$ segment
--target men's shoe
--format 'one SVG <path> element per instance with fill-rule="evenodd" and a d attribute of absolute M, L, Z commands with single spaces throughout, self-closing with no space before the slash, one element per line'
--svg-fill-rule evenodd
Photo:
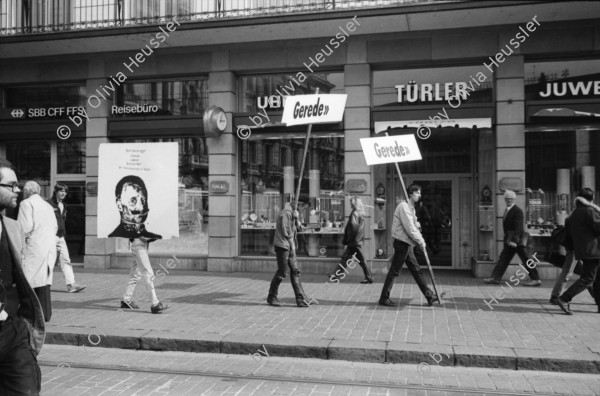
<path fill-rule="evenodd" d="M 549 301 L 550 304 L 554 305 L 558 305 L 557 301 L 555 301 L 559 298 L 555 296 L 552 296 Z"/>
<path fill-rule="evenodd" d="M 528 282 L 526 282 L 525 281 L 524 286 L 540 286 L 542 285 L 542 281 L 540 280 L 532 280 Z"/>
<path fill-rule="evenodd" d="M 67 289 L 68 293 L 75 293 L 80 291 L 86 288 L 86 286 L 85 285 L 81 285 L 74 283 L 73 284 L 67 285 Z"/>
<path fill-rule="evenodd" d="M 158 314 L 167 309 L 171 306 L 167 305 L 164 305 L 160 302 L 156 305 L 151 306 L 151 310 L 152 314 Z"/>
<path fill-rule="evenodd" d="M 379 305 L 391 307 L 397 307 L 397 303 L 396 303 L 389 299 L 384 299 L 386 300 L 379 300 Z"/>
<path fill-rule="evenodd" d="M 564 301 L 559 297 L 556 300 L 557 305 L 562 309 L 565 314 L 569 315 L 573 315 L 573 314 L 570 310 L 570 304 Z"/>
<path fill-rule="evenodd" d="M 372 284 L 373 282 L 373 278 L 367 278 L 365 279 L 359 282 L 362 284 Z"/>
<path fill-rule="evenodd" d="M 124 309 L 139 309 L 139 307 L 133 300 L 129 302 L 127 302 L 123 300 L 121 300 L 120 307 Z"/>
<path fill-rule="evenodd" d="M 297 306 L 303 308 L 310 307 L 310 305 L 307 301 L 303 299 L 304 300 L 297 300 Z"/>
<path fill-rule="evenodd" d="M 429 306 L 434 306 L 432 305 L 436 302 L 440 302 L 440 300 L 438 296 L 436 295 L 431 296 L 433 297 L 427 297 L 427 299 Z M 446 294 L 446 292 L 442 292 L 440 295 L 442 299 Z"/>
<path fill-rule="evenodd" d="M 500 280 L 493 278 L 486 278 L 482 281 L 486 284 L 501 284 L 501 280 Z"/>
<path fill-rule="evenodd" d="M 272 306 L 279 307 L 280 307 L 284 305 L 278 301 L 277 297 L 268 297 L 267 299 L 267 303 Z"/>

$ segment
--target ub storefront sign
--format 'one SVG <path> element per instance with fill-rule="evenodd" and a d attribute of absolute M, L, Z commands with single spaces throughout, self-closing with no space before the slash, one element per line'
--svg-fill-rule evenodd
<path fill-rule="evenodd" d="M 177 142 L 166 143 L 105 143 L 100 145 L 99 150 L 97 234 L 99 238 L 115 237 L 128 238 L 168 239 L 179 236 L 178 207 L 178 190 L 179 150 Z"/>
<path fill-rule="evenodd" d="M 398 136 L 391 136 L 372 138 L 364 138 L 359 140 L 361 144 L 367 165 L 373 165 L 397 162 L 413 161 L 422 159 L 422 157 L 414 135 L 400 135 Z"/>
<path fill-rule="evenodd" d="M 332 123 L 342 121 L 347 98 L 347 94 L 333 94 L 317 95 L 305 95 L 289 96 L 285 98 L 282 122 L 288 126 L 312 124 Z"/>

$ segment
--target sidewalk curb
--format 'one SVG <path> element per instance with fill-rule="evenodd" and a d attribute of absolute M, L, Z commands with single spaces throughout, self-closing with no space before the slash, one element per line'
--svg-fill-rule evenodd
<path fill-rule="evenodd" d="M 559 351 L 551 352 L 544 350 L 458 346 L 377 341 L 341 340 L 261 336 L 252 336 L 233 334 L 224 336 L 212 333 L 198 334 L 191 338 L 189 334 L 170 331 L 144 330 L 86 329 L 71 327 L 54 327 L 46 335 L 46 344 L 72 345 L 77 346 L 205 353 L 248 354 L 255 360 L 273 356 L 284 357 L 329 359 L 359 362 L 415 364 L 416 373 L 422 365 L 434 366 L 438 365 L 489 368 L 500 368 L 518 370 L 535 370 L 591 374 L 600 374 L 600 353 L 591 350 L 578 352 L 568 351 Z"/>

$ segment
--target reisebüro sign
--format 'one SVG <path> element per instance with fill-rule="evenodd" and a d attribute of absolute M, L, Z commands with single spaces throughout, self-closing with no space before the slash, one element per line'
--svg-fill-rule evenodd
<path fill-rule="evenodd" d="M 360 141 L 366 161 L 367 165 L 374 165 L 387 163 L 411 161 L 416 160 L 421 160 L 422 158 L 414 135 L 407 135 L 391 136 L 372 138 L 362 138 Z"/>
<path fill-rule="evenodd" d="M 347 94 L 326 94 L 324 95 L 305 95 L 287 96 L 285 100 L 282 120 L 287 126 L 338 122 L 342 121 L 345 105 L 347 98 Z"/>

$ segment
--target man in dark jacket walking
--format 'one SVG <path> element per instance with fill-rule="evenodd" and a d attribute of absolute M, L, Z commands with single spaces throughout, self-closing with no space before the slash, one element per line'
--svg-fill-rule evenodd
<path fill-rule="evenodd" d="M 363 243 L 365 231 L 365 214 L 363 205 L 361 199 L 357 197 L 351 197 L 350 202 L 352 210 L 345 228 L 343 244 L 347 246 L 340 261 L 336 267 L 337 271 L 329 276 L 330 282 L 339 283 L 339 280 L 344 278 L 347 272 L 346 268 L 350 262 L 357 261 L 363 270 L 365 278 L 361 283 L 366 284 L 373 283 L 372 275 L 366 264 L 365 260 L 360 248 Z"/>
<path fill-rule="evenodd" d="M 295 294 L 297 307 L 308 307 L 310 306 L 300 281 L 300 272 L 297 265 L 296 254 L 296 229 L 301 226 L 298 219 L 299 215 L 298 211 L 292 211 L 291 204 L 286 202 L 284 209 L 279 214 L 276 222 L 276 226 L 273 245 L 274 244 L 277 260 L 278 269 L 272 280 L 269 291 L 267 301 L 271 306 L 283 306 L 277 299 L 279 285 L 287 277 L 287 267 L 289 266 L 291 273 L 291 283 Z"/>
<path fill-rule="evenodd" d="M 600 263 L 600 214 L 590 206 L 585 204 L 581 199 L 592 203 L 594 196 L 594 192 L 588 188 L 583 188 L 579 193 L 576 202 L 576 208 L 567 220 L 566 226 L 573 243 L 575 257 L 583 262 L 583 268 L 581 276 L 571 287 L 556 300 L 557 305 L 568 315 L 572 315 L 569 303 L 575 296 L 593 285 L 594 294 L 594 298 L 600 314 L 600 276 L 596 276 Z"/>
<path fill-rule="evenodd" d="M 53 207 L 56 216 L 58 228 L 57 235 L 57 253 L 58 259 L 67 287 L 67 291 L 70 293 L 75 293 L 85 289 L 86 286 L 75 283 L 75 279 L 70 257 L 65 239 L 66 233 L 65 225 L 67 212 L 64 200 L 68 192 L 68 188 L 65 184 L 57 183 L 54 188 L 53 196 L 46 201 Z"/>
<path fill-rule="evenodd" d="M 506 204 L 506 208 L 503 221 L 504 243 L 504 247 L 501 253 L 498 261 L 492 272 L 491 277 L 484 279 L 484 283 L 493 284 L 500 284 L 503 276 L 511 261 L 516 253 L 525 265 L 529 259 L 526 252 L 526 241 L 528 236 L 524 231 L 524 215 L 522 209 L 515 204 L 516 198 L 516 193 L 510 190 L 506 190 L 504 196 Z M 531 281 L 523 284 L 526 286 L 540 286 L 542 283 L 539 277 L 535 264 L 527 266 Z"/>
<path fill-rule="evenodd" d="M 21 256 L 24 240 L 24 236 L 19 223 L 0 214 L 0 395 L 39 395 L 41 388 L 41 372 L 36 358 L 40 351 L 44 342 L 45 334 L 45 324 L 41 306 L 37 297 L 26 278 L 21 265 Z M 16 207 L 19 190 L 17 178 L 9 163 L 0 157 L 0 213 L 6 208 Z"/>

